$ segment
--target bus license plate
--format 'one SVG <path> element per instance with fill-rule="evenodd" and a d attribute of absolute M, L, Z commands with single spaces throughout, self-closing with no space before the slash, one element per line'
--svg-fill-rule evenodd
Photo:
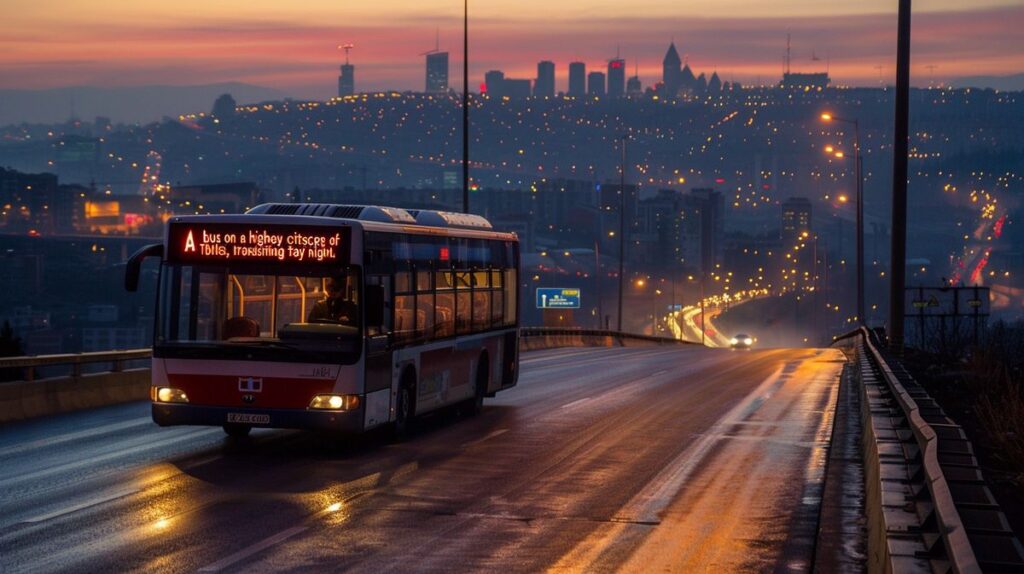
<path fill-rule="evenodd" d="M 254 424 L 270 424 L 270 416 L 263 414 L 235 413 L 227 413 L 227 423 Z"/>

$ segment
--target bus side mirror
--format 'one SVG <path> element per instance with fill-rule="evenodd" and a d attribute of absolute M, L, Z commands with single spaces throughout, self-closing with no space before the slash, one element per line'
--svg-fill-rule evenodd
<path fill-rule="evenodd" d="M 385 294 L 384 287 L 380 285 L 367 285 L 365 293 L 366 311 L 366 322 L 367 326 L 381 326 L 384 322 L 384 312 Z"/>
<path fill-rule="evenodd" d="M 138 286 L 142 262 L 149 257 L 163 257 L 164 248 L 162 244 L 150 244 L 136 251 L 127 261 L 125 275 L 125 287 L 128 292 L 137 292 Z"/>

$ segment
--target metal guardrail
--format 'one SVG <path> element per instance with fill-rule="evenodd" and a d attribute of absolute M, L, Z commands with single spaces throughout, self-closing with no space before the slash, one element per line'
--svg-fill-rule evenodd
<path fill-rule="evenodd" d="M 0 370 L 20 368 L 24 370 L 24 381 L 30 382 L 36 379 L 36 368 L 66 366 L 70 367 L 70 377 L 80 377 L 83 373 L 83 366 L 101 363 L 110 363 L 110 372 L 119 372 L 123 370 L 126 362 L 150 359 L 152 354 L 151 349 L 134 349 L 128 350 L 13 357 L 0 358 Z M 607 330 L 542 327 L 522 327 L 520 333 L 523 338 L 550 336 L 611 337 L 611 338 L 640 340 L 665 344 L 699 344 L 675 339 Z"/>
<path fill-rule="evenodd" d="M 1013 533 L 984 481 L 971 445 L 962 429 L 951 420 L 896 359 L 890 357 L 874 332 L 863 328 L 836 338 L 835 342 L 857 337 L 859 350 L 868 361 L 861 361 L 887 388 L 886 396 L 874 395 L 870 400 L 893 400 L 908 431 L 893 430 L 895 435 L 913 439 L 917 452 L 908 447 L 903 449 L 911 490 L 915 500 L 912 505 L 921 519 L 919 526 L 909 532 L 918 532 L 926 549 L 923 557 L 932 563 L 932 569 L 941 572 L 972 573 L 986 570 L 1024 572 L 1024 549 Z M 872 415 L 884 415 L 885 410 L 878 411 L 877 403 L 872 407 Z M 893 532 L 892 527 L 882 524 L 886 532 Z M 879 508 L 877 516 L 885 516 L 884 511 Z M 898 534 L 907 534 L 908 530 L 897 530 Z M 879 469 L 873 476 L 885 474 Z M 883 464 L 877 458 L 875 464 Z"/>
<path fill-rule="evenodd" d="M 652 342 L 663 344 L 679 344 L 700 345 L 700 343 L 672 338 L 622 332 L 610 330 L 590 329 L 559 327 L 521 327 L 520 332 L 521 337 L 525 338 L 549 336 L 607 337 Z"/>
<path fill-rule="evenodd" d="M 83 373 L 83 366 L 101 363 L 110 363 L 110 372 L 119 372 L 123 370 L 126 362 L 149 359 L 152 353 L 151 349 L 134 349 L 111 351 L 46 355 L 0 358 L 0 370 L 21 368 L 24 372 L 22 381 L 30 382 L 36 379 L 36 369 L 44 367 L 70 366 L 70 377 L 80 377 Z"/>

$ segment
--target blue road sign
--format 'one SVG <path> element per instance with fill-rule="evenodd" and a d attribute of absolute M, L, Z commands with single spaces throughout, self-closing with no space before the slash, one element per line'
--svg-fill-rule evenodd
<path fill-rule="evenodd" d="M 536 304 L 538 309 L 580 309 L 580 289 L 574 288 L 536 288 Z"/>

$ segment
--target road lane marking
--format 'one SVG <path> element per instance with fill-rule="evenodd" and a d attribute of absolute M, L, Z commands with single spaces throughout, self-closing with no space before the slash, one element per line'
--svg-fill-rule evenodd
<path fill-rule="evenodd" d="M 563 409 L 570 409 L 578 405 L 591 400 L 594 397 L 585 397 L 580 399 L 579 399 L 566 404 L 561 407 Z"/>
<path fill-rule="evenodd" d="M 75 440 L 118 431 L 145 425 L 153 424 L 150 416 L 119 422 L 70 433 L 38 439 L 25 443 L 14 444 L 0 449 L 0 457 L 2 457 L 56 445 Z"/>
<path fill-rule="evenodd" d="M 134 488 L 118 491 L 112 494 L 87 500 L 78 504 L 31 518 L 19 521 L 19 523 L 37 523 L 49 520 L 102 504 L 141 492 L 141 489 Z"/>
<path fill-rule="evenodd" d="M 496 437 L 505 433 L 509 431 L 508 427 L 494 431 L 483 437 L 479 439 L 461 444 L 461 448 L 467 448 L 484 442 L 492 438 Z"/>
<path fill-rule="evenodd" d="M 170 445 L 180 441 L 190 440 L 201 436 L 219 432 L 219 429 L 202 429 L 160 440 L 146 443 L 127 449 L 119 450 L 101 455 L 88 458 L 51 467 L 48 467 L 0 480 L 0 490 L 12 485 L 45 477 L 49 475 L 63 473 L 107 461 Z"/>
<path fill-rule="evenodd" d="M 264 550 L 281 543 L 307 530 L 309 526 L 295 526 L 265 539 L 253 545 L 243 549 L 223 559 L 208 566 L 199 569 L 198 572 L 208 573 L 217 572 Z"/>
<path fill-rule="evenodd" d="M 680 492 L 691 475 L 738 416 L 758 400 L 763 404 L 765 394 L 769 393 L 782 375 L 782 366 L 720 418 L 694 443 L 681 452 L 621 508 L 611 519 L 614 525 L 605 531 L 598 530 L 580 542 L 548 571 L 555 572 L 568 572 L 593 571 L 603 553 L 632 528 L 647 528 L 661 524 L 660 514 Z"/>

